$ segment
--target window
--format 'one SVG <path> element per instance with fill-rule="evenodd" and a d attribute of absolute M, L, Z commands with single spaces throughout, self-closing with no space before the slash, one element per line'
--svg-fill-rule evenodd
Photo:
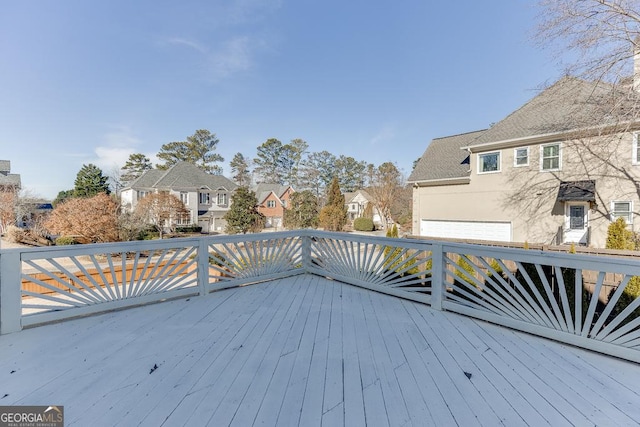
<path fill-rule="evenodd" d="M 199 193 L 199 203 L 202 204 L 210 204 L 210 197 L 209 193 L 206 193 L 203 192 Z"/>
<path fill-rule="evenodd" d="M 141 200 L 142 199 L 148 195 L 149 195 L 149 192 L 147 191 L 137 191 L 137 200 Z"/>
<path fill-rule="evenodd" d="M 633 134 L 632 153 L 632 163 L 635 164 L 640 164 L 640 148 L 638 143 L 638 139 L 639 133 L 635 133 Z"/>
<path fill-rule="evenodd" d="M 581 205 L 573 205 L 569 207 L 570 211 L 569 224 L 569 228 L 572 230 L 583 230 L 585 226 L 585 206 Z"/>
<path fill-rule="evenodd" d="M 514 166 L 517 167 L 524 166 L 528 166 L 529 164 L 529 147 L 525 147 L 523 148 L 518 148 L 514 149 Z"/>
<path fill-rule="evenodd" d="M 483 173 L 500 172 L 500 152 L 491 152 L 493 153 L 478 154 L 478 162 L 479 166 L 478 173 Z"/>
<path fill-rule="evenodd" d="M 186 192 L 180 192 L 180 199 L 183 204 L 188 205 L 188 193 Z"/>
<path fill-rule="evenodd" d="M 186 213 L 179 216 L 176 221 L 176 225 L 184 226 L 187 225 L 191 225 L 191 213 L 189 212 L 190 213 Z"/>
<path fill-rule="evenodd" d="M 225 193 L 218 193 L 217 198 L 217 205 L 222 206 L 227 204 L 227 194 Z"/>
<path fill-rule="evenodd" d="M 632 202 L 626 201 L 614 201 L 611 205 L 611 221 L 615 221 L 618 217 L 623 217 L 628 224 L 632 224 Z"/>
<path fill-rule="evenodd" d="M 560 170 L 561 166 L 561 152 L 559 143 L 555 143 L 541 146 L 541 170 L 545 171 L 549 171 Z"/>
<path fill-rule="evenodd" d="M 267 203 L 267 207 L 270 208 L 275 208 L 276 206 L 276 202 L 273 200 L 268 200 Z"/>

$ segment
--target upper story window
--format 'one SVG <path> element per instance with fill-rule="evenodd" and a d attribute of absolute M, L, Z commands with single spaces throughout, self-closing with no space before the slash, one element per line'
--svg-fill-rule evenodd
<path fill-rule="evenodd" d="M 529 164 L 529 147 L 523 147 L 521 148 L 515 148 L 514 151 L 514 166 L 517 167 L 524 166 L 528 166 Z"/>
<path fill-rule="evenodd" d="M 200 193 L 199 194 L 199 203 L 202 204 L 210 204 L 210 194 L 207 192 L 202 192 Z"/>
<path fill-rule="evenodd" d="M 611 203 L 611 221 L 615 221 L 618 217 L 624 217 L 627 224 L 632 224 L 632 202 L 628 201 L 615 201 Z"/>
<path fill-rule="evenodd" d="M 225 193 L 218 193 L 217 196 L 217 205 L 222 206 L 226 205 L 227 203 L 227 194 Z"/>
<path fill-rule="evenodd" d="M 268 200 L 267 203 L 267 207 L 270 208 L 275 208 L 276 206 L 276 201 L 274 200 Z"/>
<path fill-rule="evenodd" d="M 183 204 L 188 205 L 189 201 L 188 194 L 188 192 L 180 192 L 180 199 Z"/>
<path fill-rule="evenodd" d="M 478 173 L 483 173 L 500 172 L 500 152 L 493 152 L 489 153 L 478 154 Z"/>
<path fill-rule="evenodd" d="M 546 171 L 553 171 L 561 169 L 561 148 L 560 143 L 555 143 L 551 144 L 541 145 L 541 170 Z"/>
<path fill-rule="evenodd" d="M 632 155 L 632 163 L 635 164 L 640 164 L 640 152 L 639 154 L 640 148 L 638 143 L 638 139 L 639 133 L 635 133 L 633 134 Z"/>

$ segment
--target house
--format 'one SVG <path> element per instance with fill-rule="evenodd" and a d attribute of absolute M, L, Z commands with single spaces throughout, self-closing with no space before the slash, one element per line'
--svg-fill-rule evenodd
<path fill-rule="evenodd" d="M 184 162 L 179 162 L 167 170 L 149 169 L 121 191 L 121 199 L 123 206 L 128 206 L 132 212 L 138 201 L 150 193 L 166 191 L 176 196 L 182 201 L 189 212 L 189 216 L 177 220 L 178 225 L 201 225 L 203 233 L 224 231 L 226 223 L 223 218 L 230 206 L 231 196 L 237 185 L 224 176 L 208 174 L 192 163 Z"/>
<path fill-rule="evenodd" d="M 251 188 L 256 194 L 258 202 L 258 211 L 265 216 L 265 227 L 270 227 L 279 228 L 283 226 L 284 211 L 290 206 L 291 195 L 295 192 L 292 186 L 276 184 L 262 183 Z"/>
<path fill-rule="evenodd" d="M 10 160 L 0 160 L 0 191 L 4 192 L 9 191 L 14 192 L 21 189 L 21 181 L 20 174 L 12 174 L 11 169 Z"/>
<path fill-rule="evenodd" d="M 369 193 L 364 190 L 358 190 L 354 192 L 346 192 L 343 194 L 345 198 L 345 203 L 347 210 L 348 220 L 352 221 L 363 216 L 366 209 L 369 204 L 373 204 L 373 198 Z M 377 208 L 374 205 L 372 210 L 373 214 L 373 221 L 376 226 L 383 226 L 382 218 Z"/>
<path fill-rule="evenodd" d="M 640 191 L 636 185 L 640 178 L 639 123 L 633 115 L 640 96 L 630 89 L 621 96 L 624 87 L 589 82 L 571 77 L 564 77 L 502 120 L 487 129 L 434 139 L 421 157 L 408 180 L 413 186 L 413 234 L 434 237 L 556 244 L 576 244 L 605 247 L 608 225 L 618 217 L 624 217 L 631 230 L 639 231 L 639 224 L 635 214 L 640 206 Z"/>
<path fill-rule="evenodd" d="M 0 160 L 0 233 L 3 233 L 8 225 L 15 225 L 16 219 L 15 207 L 17 200 L 18 192 L 21 188 L 21 183 L 20 174 L 11 174 L 11 168 L 10 161 L 6 160 Z"/>

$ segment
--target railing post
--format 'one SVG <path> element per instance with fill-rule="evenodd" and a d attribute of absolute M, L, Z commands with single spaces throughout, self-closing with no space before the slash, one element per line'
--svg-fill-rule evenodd
<path fill-rule="evenodd" d="M 302 266 L 305 273 L 309 273 L 311 265 L 311 242 L 312 236 L 306 233 L 302 235 L 301 258 L 302 256 Z"/>
<path fill-rule="evenodd" d="M 432 243 L 432 278 L 431 285 L 432 289 L 431 298 L 431 308 L 438 310 L 442 310 L 442 303 L 445 290 L 444 269 L 443 245 L 439 243 Z"/>
<path fill-rule="evenodd" d="M 200 296 L 206 295 L 209 289 L 209 263 L 208 240 L 204 238 L 200 238 L 198 241 L 197 268 L 197 282 Z"/>
<path fill-rule="evenodd" d="M 0 334 L 5 334 L 19 331 L 22 329 L 21 320 L 22 309 L 21 298 L 21 269 L 20 252 L 16 251 L 0 253 Z"/>

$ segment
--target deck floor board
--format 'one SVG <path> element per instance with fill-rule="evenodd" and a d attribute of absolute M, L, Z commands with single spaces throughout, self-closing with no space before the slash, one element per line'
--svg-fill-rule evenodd
<path fill-rule="evenodd" d="M 509 425 L 640 425 L 640 365 L 627 362 L 447 312 L 436 311 L 427 306 L 315 276 L 300 276 L 215 292 L 206 296 L 170 301 L 37 327 L 0 337 L 0 405 L 65 405 L 66 425 L 73 426 L 276 425 L 392 425 Z"/>

